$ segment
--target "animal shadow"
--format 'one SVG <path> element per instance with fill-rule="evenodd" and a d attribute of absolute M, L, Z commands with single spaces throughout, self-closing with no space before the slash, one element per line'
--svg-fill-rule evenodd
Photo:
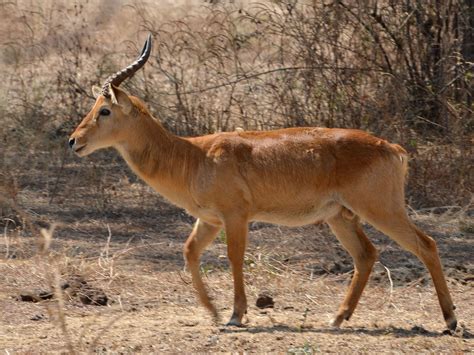
<path fill-rule="evenodd" d="M 414 326 L 411 328 L 402 328 L 393 326 L 378 328 L 353 327 L 341 328 L 322 328 L 300 327 L 290 326 L 282 324 L 275 324 L 274 326 L 242 327 L 238 328 L 234 327 L 228 327 L 220 328 L 220 331 L 224 333 L 244 333 L 244 332 L 256 334 L 261 333 L 275 333 L 279 332 L 292 333 L 309 333 L 332 334 L 338 335 L 357 334 L 364 334 L 372 336 L 381 336 L 392 335 L 401 338 L 409 338 L 419 336 L 429 337 L 433 338 L 451 335 L 460 337 L 464 339 L 473 339 L 474 335 L 469 329 L 465 328 L 457 331 L 453 334 L 449 331 L 437 332 L 428 330 L 420 326 Z"/>

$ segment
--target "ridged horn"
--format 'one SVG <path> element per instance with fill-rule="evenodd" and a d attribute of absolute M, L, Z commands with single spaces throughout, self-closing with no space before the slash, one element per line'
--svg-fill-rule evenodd
<path fill-rule="evenodd" d="M 150 55 L 151 51 L 152 39 L 151 34 L 149 34 L 142 50 L 138 58 L 132 63 L 128 66 L 112 75 L 107 78 L 102 87 L 102 95 L 108 98 L 112 97 L 111 96 L 110 91 L 110 85 L 119 86 L 124 80 L 133 76 L 135 72 L 139 70 L 147 61 Z"/>

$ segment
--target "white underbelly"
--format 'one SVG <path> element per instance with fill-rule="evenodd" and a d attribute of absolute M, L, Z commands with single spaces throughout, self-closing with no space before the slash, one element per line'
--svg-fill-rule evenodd
<path fill-rule="evenodd" d="M 341 209 L 341 205 L 334 203 L 329 203 L 321 207 L 312 206 L 308 208 L 282 208 L 257 212 L 251 217 L 252 221 L 256 221 L 269 223 L 288 226 L 300 226 L 322 222 L 338 213 Z"/>

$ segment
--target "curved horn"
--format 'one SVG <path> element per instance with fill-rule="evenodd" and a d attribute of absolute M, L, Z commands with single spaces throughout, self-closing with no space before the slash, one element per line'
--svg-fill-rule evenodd
<path fill-rule="evenodd" d="M 111 96 L 109 89 L 111 84 L 115 86 L 119 86 L 125 79 L 129 78 L 145 64 L 150 56 L 151 50 L 152 39 L 151 34 L 149 34 L 142 50 L 139 57 L 131 64 L 123 69 L 108 77 L 104 83 L 102 87 L 102 95 L 106 97 L 110 98 Z"/>

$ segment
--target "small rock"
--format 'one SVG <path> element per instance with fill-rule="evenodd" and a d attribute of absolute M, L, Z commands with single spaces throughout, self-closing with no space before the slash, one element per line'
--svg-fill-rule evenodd
<path fill-rule="evenodd" d="M 218 336 L 214 335 L 210 336 L 209 335 L 209 339 L 208 337 L 206 345 L 209 346 L 213 346 L 217 344 L 218 342 Z"/>
<path fill-rule="evenodd" d="M 54 295 L 54 293 L 50 291 L 39 291 L 38 294 L 39 298 L 42 298 L 40 299 L 45 300 L 52 299 Z"/>
<path fill-rule="evenodd" d="M 273 299 L 270 295 L 263 293 L 261 295 L 260 293 L 256 301 L 256 306 L 261 309 L 268 308 L 273 308 L 275 303 Z"/>
<path fill-rule="evenodd" d="M 35 296 L 35 295 L 27 293 L 23 294 L 20 294 L 18 298 L 16 298 L 20 301 L 27 302 L 35 302 L 33 303 L 39 302 L 40 299 Z"/>
<path fill-rule="evenodd" d="M 89 305 L 91 305 L 106 306 L 108 302 L 108 298 L 106 294 L 101 290 L 89 288 L 84 288 L 79 296 L 80 301 L 84 304 Z"/>
<path fill-rule="evenodd" d="M 42 314 L 38 314 L 34 315 L 34 316 L 30 318 L 30 320 L 37 321 L 42 320 L 44 319 L 44 315 Z"/>
<path fill-rule="evenodd" d="M 74 275 L 60 285 L 61 289 L 64 290 L 64 295 L 71 300 L 74 298 L 78 297 L 83 304 L 90 305 L 106 306 L 108 303 L 108 298 L 104 291 L 99 288 L 95 288 L 88 284 L 81 276 Z M 44 300 L 48 300 L 54 298 L 54 291 L 38 290 L 22 293 L 15 299 L 25 302 L 32 302 L 36 303 Z"/>
<path fill-rule="evenodd" d="M 25 302 L 31 302 L 35 303 L 39 302 L 43 300 L 47 300 L 53 298 L 54 294 L 53 292 L 49 291 L 39 290 L 38 290 L 31 292 L 27 292 L 20 294 L 17 298 L 17 300 Z"/>

